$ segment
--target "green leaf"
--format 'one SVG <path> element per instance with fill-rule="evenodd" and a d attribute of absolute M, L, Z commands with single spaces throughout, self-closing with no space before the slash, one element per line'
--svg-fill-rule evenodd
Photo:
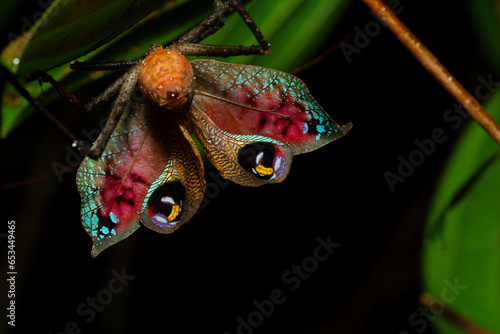
<path fill-rule="evenodd" d="M 66 63 L 102 46 L 129 28 L 155 9 L 165 2 L 161 0 L 120 0 L 104 1 L 88 0 L 84 1 L 72 0 L 60 1 L 54 1 L 34 27 L 33 35 L 30 42 L 20 58 L 21 62 L 17 72 L 18 75 L 30 74 L 38 70 L 48 70 Z"/>
<path fill-rule="evenodd" d="M 445 307 L 452 309 L 482 327 L 496 333 L 500 333 L 500 323 L 497 316 L 500 308 L 500 162 L 497 155 L 499 151 L 498 146 L 477 123 L 471 121 L 457 144 L 445 170 L 432 203 L 427 225 L 427 236 L 424 241 L 424 256 L 423 266 L 425 290 L 444 302 Z M 498 120 L 500 116 L 500 93 L 498 90 L 487 104 L 485 109 Z M 464 333 L 438 317 L 437 326 L 441 333 Z M 466 288 L 453 292 L 446 282 L 453 283 L 455 280 Z"/>
<path fill-rule="evenodd" d="M 14 24 L 21 25 L 25 24 L 25 20 L 29 21 L 26 17 L 22 18 L 18 23 L 13 21 L 17 18 L 13 14 L 17 12 L 25 5 L 26 7 L 27 1 L 19 0 L 2 0 L 0 3 L 0 36 L 7 36 L 7 39 L 14 39 L 15 34 L 9 31 L 9 27 Z"/>
<path fill-rule="evenodd" d="M 498 1 L 494 0 L 483 0 L 479 1 L 475 0 L 469 0 L 465 2 L 470 9 L 471 19 L 473 22 L 472 26 L 476 28 L 476 35 L 486 54 L 492 64 L 496 69 L 496 71 L 500 73 L 500 43 L 498 43 L 498 37 L 500 33 L 500 19 Z"/>
<path fill-rule="evenodd" d="M 450 158 L 434 197 L 430 210 L 426 229 L 427 235 L 424 241 L 423 267 L 425 289 L 437 298 L 444 300 L 450 297 L 457 297 L 443 304 L 485 329 L 495 333 L 500 333 L 500 323 L 497 316 L 500 305 L 500 212 L 499 208 L 500 194 L 500 158 L 498 146 L 477 123 L 471 122 L 463 133 Z M 483 49 L 499 73 L 500 71 L 500 46 L 497 41 L 500 30 L 497 1 L 492 0 L 480 1 L 470 0 L 466 2 L 469 7 L 472 21 Z M 486 109 L 496 120 L 500 120 L 500 93 L 498 89 L 486 105 Z M 453 325 L 438 317 L 436 323 L 439 333 L 464 333 Z M 468 286 L 457 294 L 451 294 L 445 283 L 456 279 L 460 285 Z M 490 75 L 489 79 L 496 76 Z"/>
<path fill-rule="evenodd" d="M 329 35 L 343 13 L 349 1 L 345 0 L 290 0 L 286 1 L 254 1 L 247 5 L 247 9 L 267 40 L 271 45 L 271 54 L 267 56 L 241 56 L 222 59 L 225 61 L 243 64 L 251 64 L 290 72 L 302 65 L 313 57 Z M 212 44 L 241 45 L 251 45 L 257 43 L 247 26 L 241 23 L 241 18 L 233 16 L 227 20 L 226 25 L 220 32 L 206 39 L 203 43 Z"/>

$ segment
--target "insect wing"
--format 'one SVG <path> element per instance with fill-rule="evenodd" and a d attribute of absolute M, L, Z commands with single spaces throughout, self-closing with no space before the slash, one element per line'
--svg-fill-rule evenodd
<path fill-rule="evenodd" d="M 236 183 L 247 186 L 257 186 L 269 183 L 281 182 L 288 174 L 293 155 L 289 146 L 271 138 L 258 135 L 248 135 L 234 134 L 220 129 L 198 106 L 194 100 L 189 111 L 191 120 L 195 125 L 194 130 L 209 159 L 218 170 L 223 178 L 228 179 Z"/>
<path fill-rule="evenodd" d="M 309 152 L 345 135 L 353 124 L 340 125 L 333 121 L 314 99 L 303 82 L 295 76 L 282 72 L 255 66 L 229 64 L 211 60 L 196 60 L 191 62 L 195 77 L 195 90 L 194 102 L 221 130 L 237 135 L 259 135 L 277 140 L 290 146 L 293 154 Z"/>
<path fill-rule="evenodd" d="M 169 147 L 171 151 L 170 158 L 161 175 L 154 180 L 145 197 L 140 217 L 143 224 L 151 229 L 161 233 L 170 233 L 174 231 L 195 214 L 202 201 L 206 183 L 204 177 L 204 171 L 202 159 L 187 129 L 183 125 L 179 126 L 170 126 Z"/>
<path fill-rule="evenodd" d="M 92 257 L 97 256 L 101 251 L 125 238 L 135 231 L 139 226 L 140 213 L 144 210 L 144 201 L 151 188 L 157 189 L 162 184 L 157 179 L 163 174 L 165 167 L 174 168 L 171 160 L 179 160 L 174 157 L 175 152 L 169 145 L 173 139 L 171 135 L 180 135 L 185 140 L 174 115 L 157 109 L 152 103 L 131 103 L 120 119 L 101 157 L 97 161 L 86 157 L 79 168 L 77 175 L 77 184 L 81 197 L 81 217 L 83 226 L 93 240 Z M 193 167 L 202 168 L 201 162 Z M 197 172 L 203 174 L 203 169 Z"/>

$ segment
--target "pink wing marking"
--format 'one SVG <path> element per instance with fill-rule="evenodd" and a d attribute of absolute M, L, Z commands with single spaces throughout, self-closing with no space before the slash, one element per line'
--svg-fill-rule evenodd
<path fill-rule="evenodd" d="M 195 75 L 195 92 L 194 101 L 221 129 L 234 134 L 252 134 L 266 136 L 288 144 L 295 155 L 316 149 L 344 135 L 351 127 L 351 123 L 342 126 L 334 122 L 324 111 L 311 95 L 302 81 L 296 77 L 286 73 L 254 66 L 236 65 L 209 60 L 197 60 L 191 62 Z"/>

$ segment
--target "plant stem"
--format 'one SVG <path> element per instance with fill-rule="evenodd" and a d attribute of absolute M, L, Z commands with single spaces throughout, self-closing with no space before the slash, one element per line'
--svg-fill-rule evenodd
<path fill-rule="evenodd" d="M 47 119 L 67 138 L 69 138 L 74 146 L 82 149 L 86 149 L 86 144 L 80 140 L 68 129 L 53 116 L 47 109 L 31 96 L 29 92 L 21 85 L 16 77 L 4 66 L 0 64 L 0 75 L 4 76 L 9 83 L 19 92 L 19 94 L 25 98 L 35 110 L 42 112 Z"/>
<path fill-rule="evenodd" d="M 468 112 L 485 130 L 500 146 L 500 127 L 496 121 L 489 115 L 479 103 L 456 79 L 423 44 L 395 15 L 381 0 L 362 0 L 387 26 L 387 27 L 400 41 L 421 63 L 453 97 L 460 103 L 461 103 Z"/>
<path fill-rule="evenodd" d="M 440 315 L 467 333 L 474 334 L 493 334 L 493 333 L 482 328 L 478 325 L 474 323 L 460 314 L 452 310 L 447 306 L 441 306 L 443 303 L 428 293 L 424 293 L 419 296 L 419 301 L 421 305 L 431 310 L 437 308 L 442 308 L 439 309 Z M 442 304 L 440 305 L 436 302 L 438 301 Z"/>

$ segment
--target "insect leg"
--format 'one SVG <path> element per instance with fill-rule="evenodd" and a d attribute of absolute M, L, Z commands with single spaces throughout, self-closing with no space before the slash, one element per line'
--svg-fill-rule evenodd
<path fill-rule="evenodd" d="M 101 134 L 95 142 L 93 147 L 88 155 L 91 159 L 97 160 L 101 155 L 109 141 L 111 135 L 115 129 L 120 118 L 130 101 L 130 97 L 133 90 L 137 83 L 139 66 L 134 66 L 124 75 L 124 79 L 120 89 L 119 94 L 115 101 L 108 119 L 105 126 L 102 131 Z"/>
<path fill-rule="evenodd" d="M 253 20 L 242 4 L 240 0 L 229 0 L 231 6 L 235 8 L 243 19 L 254 35 L 259 43 L 261 54 L 268 54 L 269 52 L 270 44 L 266 41 L 261 32 L 259 28 L 258 28 Z"/>
<path fill-rule="evenodd" d="M 213 14 L 208 17 L 202 22 L 178 39 L 176 43 L 198 43 L 216 32 L 224 26 L 226 17 L 235 9 L 231 7 L 228 1 L 223 3 L 219 0 L 215 0 L 216 9 Z"/>
<path fill-rule="evenodd" d="M 260 46 L 236 46 L 214 45 L 205 44 L 187 43 L 181 44 L 172 44 L 169 48 L 181 53 L 184 55 L 196 56 L 219 57 L 226 57 L 244 55 L 257 55 L 268 54 L 270 51 L 265 51 L 263 52 Z"/>
<path fill-rule="evenodd" d="M 94 111 L 98 109 L 107 101 L 114 95 L 116 94 L 125 81 L 127 77 L 127 73 L 121 76 L 116 80 L 100 94 L 96 97 L 92 98 L 92 100 L 86 103 L 82 108 L 85 112 L 90 112 Z"/>
<path fill-rule="evenodd" d="M 42 105 L 38 101 L 32 97 L 28 91 L 21 85 L 17 79 L 8 69 L 3 66 L 0 66 L 0 72 L 25 99 L 37 110 L 43 113 L 46 118 L 60 131 L 62 135 L 69 139 L 72 143 L 72 146 L 76 148 L 81 152 L 89 152 L 89 147 L 85 143 L 85 142 L 79 139 L 68 129 L 61 123 Z"/>
<path fill-rule="evenodd" d="M 97 110 L 114 95 L 116 94 L 125 80 L 127 74 L 124 74 L 116 80 L 100 94 L 96 97 L 92 98 L 92 100 L 83 105 L 81 103 L 78 98 L 57 81 L 53 79 L 50 75 L 42 71 L 38 71 L 28 79 L 33 80 L 34 77 L 38 77 L 40 81 L 47 82 L 51 84 L 58 92 L 62 97 L 75 107 L 86 112 L 92 112 Z"/>
<path fill-rule="evenodd" d="M 33 80 L 38 79 L 40 86 L 41 86 L 43 81 L 51 84 L 58 92 L 62 97 L 75 107 L 79 109 L 83 109 L 82 108 L 81 104 L 77 97 L 68 90 L 62 85 L 54 79 L 52 76 L 45 72 L 39 70 L 25 79 L 29 82 Z"/>
<path fill-rule="evenodd" d="M 74 70 L 91 71 L 120 71 L 127 70 L 136 65 L 142 58 L 137 59 L 115 61 L 95 62 L 85 62 L 71 61 L 70 68 Z M 118 91 L 125 80 L 127 73 L 121 76 L 102 93 L 80 108 L 88 112 L 94 111 L 98 109 Z"/>
<path fill-rule="evenodd" d="M 177 42 L 169 47 L 185 55 L 199 56 L 226 57 L 240 55 L 257 55 L 268 54 L 270 51 L 270 45 L 265 39 L 248 12 L 245 9 L 239 0 L 230 0 L 222 4 L 216 2 L 218 7 L 214 13 L 201 24 L 179 39 Z M 198 42 L 212 34 L 221 28 L 225 21 L 225 17 L 232 9 L 236 9 L 256 38 L 259 43 L 259 46 L 224 46 L 218 45 L 196 44 Z M 191 36 L 191 34 L 199 34 L 195 36 Z M 209 25 L 210 29 L 206 27 Z"/>
<path fill-rule="evenodd" d="M 114 61 L 90 62 L 81 62 L 74 60 L 70 63 L 70 68 L 74 70 L 89 71 L 122 71 L 127 70 L 138 63 L 142 59 L 141 58 L 137 59 L 133 59 Z"/>

